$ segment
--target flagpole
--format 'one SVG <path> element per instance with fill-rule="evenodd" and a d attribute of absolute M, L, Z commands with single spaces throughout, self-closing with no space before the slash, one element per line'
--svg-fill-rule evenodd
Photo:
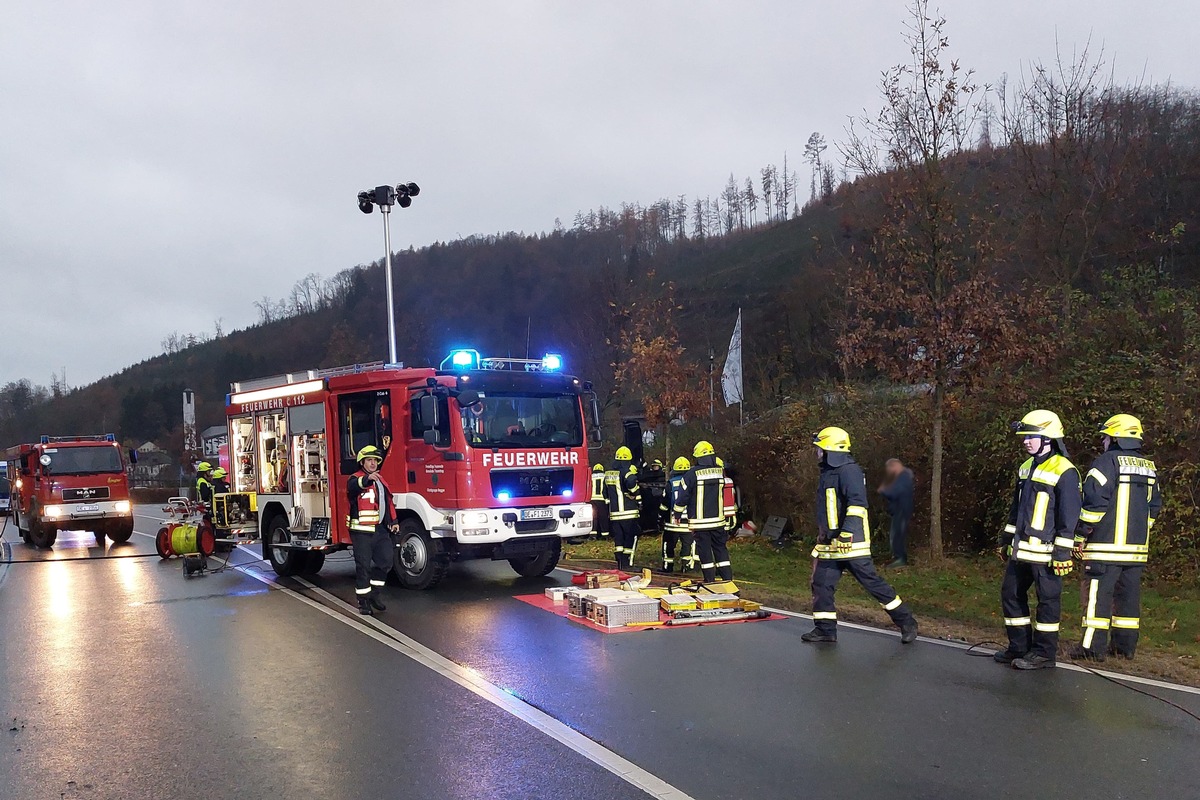
<path fill-rule="evenodd" d="M 710 345 L 709 352 L 709 389 L 710 411 L 710 428 L 713 427 L 715 416 L 714 374 L 714 367 L 715 355 L 714 350 Z"/>

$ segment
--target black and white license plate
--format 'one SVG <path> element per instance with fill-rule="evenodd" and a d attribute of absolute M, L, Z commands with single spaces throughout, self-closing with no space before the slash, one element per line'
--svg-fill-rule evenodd
<path fill-rule="evenodd" d="M 76 511 L 80 513 L 90 512 L 94 512 L 99 511 L 99 505 L 95 504 L 89 504 L 85 505 L 80 505 L 76 507 Z"/>
<path fill-rule="evenodd" d="M 521 520 L 531 520 L 552 519 L 552 509 L 546 508 L 535 508 L 533 509 L 522 509 L 520 517 Z"/>

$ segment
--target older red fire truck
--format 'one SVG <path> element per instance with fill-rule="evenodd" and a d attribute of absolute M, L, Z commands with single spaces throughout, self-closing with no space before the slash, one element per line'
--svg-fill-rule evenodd
<path fill-rule="evenodd" d="M 227 401 L 231 490 L 214 501 L 214 522 L 231 537 L 261 537 L 263 556 L 279 576 L 319 572 L 327 553 L 349 547 L 346 481 L 358 468 L 356 452 L 370 444 L 385 452 L 381 473 L 392 491 L 401 529 L 395 538 L 395 574 L 404 587 L 430 589 L 440 581 L 451 562 L 470 559 L 506 560 L 522 576 L 546 575 L 558 564 L 563 539 L 587 536 L 592 530 L 588 442 L 599 442 L 598 409 L 590 385 L 561 372 L 562 359 L 552 354 L 540 360 L 482 358 L 474 350 L 458 350 L 436 369 L 377 364 L 311 371 L 233 383 Z"/>
<path fill-rule="evenodd" d="M 53 547 L 59 530 L 84 530 L 94 532 L 98 544 L 103 544 L 105 535 L 115 543 L 126 542 L 132 536 L 134 523 L 124 457 L 112 434 L 105 435 L 52 437 L 43 435 L 38 443 L 18 445 L 8 449 L 5 454 L 12 488 L 12 515 L 22 537 L 28 544 L 44 548 Z"/>

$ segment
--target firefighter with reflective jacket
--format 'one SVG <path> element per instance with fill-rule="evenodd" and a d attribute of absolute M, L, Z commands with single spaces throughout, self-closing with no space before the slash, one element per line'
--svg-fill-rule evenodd
<path fill-rule="evenodd" d="M 608 509 L 605 499 L 605 468 L 603 464 L 597 462 L 592 469 L 591 481 L 592 487 L 590 501 L 593 511 L 593 532 L 601 536 L 607 536 L 609 532 Z"/>
<path fill-rule="evenodd" d="M 349 530 L 355 565 L 355 582 L 360 614 L 369 615 L 387 609 L 379 594 L 394 563 L 394 545 L 390 534 L 399 530 L 391 492 L 378 472 L 383 456 L 382 452 L 374 446 L 368 445 L 360 450 L 356 456 L 361 469 L 348 478 L 347 487 L 349 518 Z"/>
<path fill-rule="evenodd" d="M 227 472 L 222 468 L 218 467 L 210 471 L 213 495 L 229 493 L 229 485 L 227 479 Z"/>
<path fill-rule="evenodd" d="M 995 661 L 1023 670 L 1049 668 L 1055 665 L 1060 624 L 1062 579 L 1072 568 L 1073 535 L 1080 516 L 1081 494 L 1078 470 L 1067 458 L 1062 423 L 1054 412 L 1039 409 L 1029 413 L 1013 427 L 1030 457 L 1020 466 L 1000 554 L 1007 564 L 1001 590 L 1002 610 L 1009 642 L 1007 649 L 994 654 Z M 1035 587 L 1038 603 L 1031 617 L 1028 596 L 1029 587 Z"/>
<path fill-rule="evenodd" d="M 1071 650 L 1070 657 L 1104 661 L 1109 652 L 1130 659 L 1135 655 L 1140 623 L 1140 587 L 1142 572 L 1147 561 L 1149 535 L 1162 502 L 1154 463 L 1141 455 L 1143 432 L 1141 421 L 1127 413 L 1111 416 L 1100 428 L 1104 451 L 1092 464 L 1084 479 L 1080 530 L 1074 538 L 1074 553 L 1083 562 L 1082 605 L 1084 609 L 1082 643 Z"/>
<path fill-rule="evenodd" d="M 660 515 L 666 517 L 663 526 L 663 570 L 669 573 L 674 572 L 676 548 L 679 548 L 680 571 L 695 567 L 696 560 L 696 548 L 687 520 L 674 511 L 684 478 L 691 465 L 686 457 L 678 457 L 673 464 L 666 491 L 659 508 Z"/>
<path fill-rule="evenodd" d="M 638 469 L 633 462 L 631 449 L 624 446 L 617 449 L 613 461 L 605 472 L 605 494 L 617 569 L 628 569 L 632 567 L 632 561 L 641 527 L 640 522 L 640 511 L 641 491 L 638 479 Z"/>
<path fill-rule="evenodd" d="M 917 638 L 918 624 L 911 611 L 894 590 L 877 572 L 872 561 L 865 475 L 850 453 L 851 441 L 848 433 L 840 427 L 826 427 L 813 437 L 820 469 L 816 503 L 818 535 L 812 554 L 814 558 L 812 580 L 814 629 L 800 637 L 805 642 L 837 642 L 836 588 L 842 573 L 848 571 L 884 609 L 901 631 L 901 643 L 909 644 Z"/>
<path fill-rule="evenodd" d="M 211 464 L 206 461 L 201 461 L 196 466 L 197 477 L 195 485 L 197 500 L 204 504 L 206 509 L 211 510 L 213 494 L 213 486 L 209 479 L 212 468 Z"/>
<path fill-rule="evenodd" d="M 685 514 L 699 557 L 703 580 L 708 583 L 717 579 L 732 580 L 733 574 L 727 545 L 729 532 L 725 512 L 725 471 L 716 458 L 712 444 L 701 440 L 695 446 L 693 452 L 694 463 L 685 474 L 675 500 L 674 510 L 676 514 Z"/>

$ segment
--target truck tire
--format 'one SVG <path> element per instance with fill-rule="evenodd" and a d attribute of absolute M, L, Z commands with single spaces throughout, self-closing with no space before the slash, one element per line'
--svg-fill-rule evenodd
<path fill-rule="evenodd" d="M 409 517 L 399 522 L 399 531 L 396 535 L 395 560 L 395 572 L 402 586 L 409 589 L 420 590 L 432 589 L 441 581 L 450 565 L 446 557 L 435 550 L 432 539 L 419 520 Z"/>
<path fill-rule="evenodd" d="M 106 530 L 101 523 L 94 531 L 96 545 L 102 549 L 105 547 L 105 540 Z"/>
<path fill-rule="evenodd" d="M 110 540 L 114 543 L 125 543 L 130 539 L 134 531 L 134 526 L 133 521 L 131 518 L 128 522 L 122 521 L 114 523 L 108 530 L 107 534 Z"/>
<path fill-rule="evenodd" d="M 271 521 L 268 527 L 266 539 L 264 544 L 267 555 L 267 559 L 275 573 L 282 577 L 292 576 L 300 572 L 306 561 L 307 552 L 278 545 L 285 545 L 292 539 L 288 529 L 286 517 L 277 514 Z"/>
<path fill-rule="evenodd" d="M 314 576 L 318 574 L 322 568 L 325 561 L 326 554 L 322 551 L 309 551 L 303 554 L 306 556 L 299 573 L 306 576 Z"/>
<path fill-rule="evenodd" d="M 556 568 L 561 556 L 561 541 L 552 549 L 534 556 L 507 559 L 513 570 L 523 577 L 533 578 L 546 576 Z"/>
<path fill-rule="evenodd" d="M 57 534 L 57 529 L 53 526 L 45 526 L 31 519 L 29 533 L 29 543 L 35 547 L 45 549 L 52 548 L 56 540 Z"/>

